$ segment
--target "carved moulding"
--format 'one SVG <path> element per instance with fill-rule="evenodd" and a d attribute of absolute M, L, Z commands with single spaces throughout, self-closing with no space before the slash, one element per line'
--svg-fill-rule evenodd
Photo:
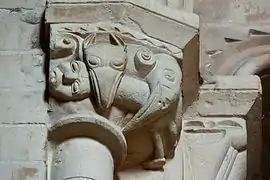
<path fill-rule="evenodd" d="M 239 76 L 240 79 L 243 75 L 242 82 L 247 75 L 257 75 L 260 77 L 262 85 L 262 113 L 261 117 L 262 135 L 264 137 L 257 136 L 258 142 L 263 141 L 263 146 L 257 145 L 252 145 L 258 147 L 251 151 L 257 159 L 253 158 L 248 158 L 248 169 L 249 177 L 251 177 L 255 174 L 260 177 L 262 166 L 267 166 L 268 162 L 263 160 L 264 158 L 261 159 L 261 154 L 265 155 L 267 151 L 264 149 L 267 149 L 267 143 L 268 131 L 269 126 L 268 122 L 269 102 L 269 72 L 270 64 L 269 57 L 270 53 L 269 49 L 270 42 L 269 33 L 260 31 L 259 29 L 263 29 L 263 26 L 259 26 L 258 30 L 247 27 L 241 27 L 241 37 L 239 34 L 237 38 L 232 38 L 230 43 L 226 43 L 226 45 L 221 50 L 213 49 L 214 54 L 208 57 L 210 61 L 208 71 L 212 73 L 212 76 L 230 75 L 235 77 Z M 252 87 L 251 82 L 249 81 L 245 82 Z M 254 124 L 254 130 L 258 127 Z M 224 35 L 219 38 L 223 39 Z"/>
<path fill-rule="evenodd" d="M 260 36 L 258 37 L 253 37 L 247 40 L 233 44 L 226 50 L 221 53 L 216 55 L 212 57 L 213 61 L 211 69 L 214 74 L 221 75 L 258 75 L 261 71 L 270 67 L 269 58 L 270 50 L 269 52 L 270 42 L 270 38 L 267 36 Z"/>
<path fill-rule="evenodd" d="M 252 179 L 260 176 L 261 148 L 261 119 L 262 113 L 261 88 L 260 79 L 256 76 L 241 76 L 237 77 L 231 76 L 216 76 L 216 84 L 206 84 L 201 86 L 199 99 L 195 106 L 191 107 L 187 112 L 183 118 L 183 132 L 181 137 L 181 141 L 183 149 L 184 159 L 184 166 L 185 178 L 190 179 L 202 179 L 203 175 L 207 179 L 232 179 L 237 180 Z"/>
<path fill-rule="evenodd" d="M 187 12 L 193 12 L 194 3 L 193 0 L 158 0 L 153 3 L 149 0 L 150 1 L 136 0 L 127 0 L 126 2 L 134 3 L 135 4 L 140 5 L 144 5 L 150 9 L 151 9 L 151 6 L 155 6 L 160 7 L 169 6 L 174 11 L 176 10 L 174 9 L 179 9 L 183 10 Z M 51 3 L 65 3 L 67 2 L 72 3 L 76 3 L 79 1 L 77 0 L 47 0 Z M 81 3 L 94 2 L 96 3 L 101 1 L 99 0 L 80 0 Z M 116 2 L 118 1 L 112 0 L 108 0 L 105 2 Z"/>
<path fill-rule="evenodd" d="M 265 25 L 255 26 L 257 25 L 243 26 L 238 24 L 219 26 L 213 25 L 209 25 L 202 26 L 202 32 L 201 59 L 201 73 L 204 78 L 206 82 L 214 83 L 214 75 L 253 75 L 255 74 L 261 76 L 261 72 L 269 68 L 269 42 L 270 44 L 269 33 L 266 31 L 262 31 L 259 29 L 268 29 L 263 27 Z M 213 40 L 211 34 L 218 34 L 217 38 Z"/>

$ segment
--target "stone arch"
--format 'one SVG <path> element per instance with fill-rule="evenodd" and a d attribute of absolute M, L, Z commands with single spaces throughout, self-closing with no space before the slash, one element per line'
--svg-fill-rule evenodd
<path fill-rule="evenodd" d="M 213 57 L 213 62 L 211 66 L 211 72 L 215 75 L 237 75 L 235 76 L 244 75 L 257 75 L 260 77 L 262 86 L 262 105 L 263 112 L 262 129 L 263 155 L 262 153 L 263 161 L 263 173 L 266 178 L 270 177 L 269 169 L 270 161 L 269 152 L 270 154 L 270 142 L 269 144 L 270 134 L 269 130 L 270 126 L 270 64 L 270 36 L 265 36 L 263 37 L 256 37 L 249 40 L 234 44 L 229 48 L 223 52 Z"/>
<path fill-rule="evenodd" d="M 212 62 L 210 70 L 214 75 L 257 75 L 261 78 L 263 95 L 262 94 L 263 102 L 263 114 L 268 115 L 270 119 L 270 100 L 269 102 L 270 96 L 270 36 L 261 36 L 259 37 L 251 37 L 249 40 L 240 42 L 230 45 L 230 47 L 224 51 L 216 55 L 212 55 Z M 270 122 L 269 125 L 270 128 Z"/>
<path fill-rule="evenodd" d="M 212 63 L 211 68 L 212 73 L 218 75 L 241 75 L 254 74 L 259 75 L 262 70 L 270 68 L 270 37 L 254 37 L 247 41 L 242 41 L 244 42 L 234 44 L 226 50 L 221 53 L 216 55 L 212 57 L 213 59 Z"/>

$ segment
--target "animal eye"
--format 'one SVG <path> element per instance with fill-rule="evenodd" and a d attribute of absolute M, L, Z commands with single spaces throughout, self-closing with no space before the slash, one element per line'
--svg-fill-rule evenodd
<path fill-rule="evenodd" d="M 72 62 L 71 65 L 72 71 L 75 72 L 79 71 L 80 67 L 79 69 L 79 64 L 76 62 Z"/>
<path fill-rule="evenodd" d="M 166 69 L 164 72 L 164 77 L 168 80 L 172 82 L 174 82 L 176 77 L 175 76 L 174 70 L 173 72 L 171 69 Z"/>
<path fill-rule="evenodd" d="M 91 67 L 95 67 L 99 65 L 101 61 L 99 57 L 93 56 L 89 56 L 87 60 L 88 63 Z"/>
<path fill-rule="evenodd" d="M 57 82 L 56 77 L 57 79 L 56 73 L 57 72 L 54 71 L 50 72 L 49 79 L 49 80 L 52 85 L 56 85 Z"/>
<path fill-rule="evenodd" d="M 126 62 L 126 58 L 124 56 L 120 56 L 117 58 L 112 58 L 110 61 L 110 66 L 115 69 L 120 70 L 124 70 Z"/>
<path fill-rule="evenodd" d="M 71 43 L 70 39 L 65 38 L 63 39 L 62 40 L 63 44 L 67 45 L 71 44 Z"/>
<path fill-rule="evenodd" d="M 122 66 L 124 63 L 123 61 L 119 59 L 116 59 L 111 61 L 113 66 L 118 67 Z"/>
<path fill-rule="evenodd" d="M 73 94 L 77 94 L 80 90 L 80 86 L 78 81 L 75 81 L 71 86 L 72 95 Z"/>

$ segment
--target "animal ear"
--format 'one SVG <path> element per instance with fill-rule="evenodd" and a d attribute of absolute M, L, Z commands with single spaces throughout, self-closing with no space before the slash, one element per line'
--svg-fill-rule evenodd
<path fill-rule="evenodd" d="M 124 47 L 125 47 L 125 44 L 122 38 L 116 34 L 114 33 L 110 33 L 109 35 L 110 43 L 114 45 L 120 45 Z"/>
<path fill-rule="evenodd" d="M 87 48 L 91 45 L 95 44 L 96 42 L 96 33 L 92 33 L 90 34 L 84 39 L 83 43 L 83 47 L 86 48 Z"/>

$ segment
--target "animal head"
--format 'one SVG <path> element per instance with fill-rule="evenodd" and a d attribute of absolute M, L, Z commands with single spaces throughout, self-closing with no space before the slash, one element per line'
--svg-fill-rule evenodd
<path fill-rule="evenodd" d="M 83 49 L 84 61 L 88 69 L 90 75 L 90 79 L 95 98 L 99 107 L 104 108 L 110 107 L 113 102 L 117 89 L 120 83 L 126 67 L 127 63 L 125 45 L 122 39 L 117 35 L 113 33 L 103 32 L 97 32 L 89 35 L 84 41 L 83 45 Z"/>

